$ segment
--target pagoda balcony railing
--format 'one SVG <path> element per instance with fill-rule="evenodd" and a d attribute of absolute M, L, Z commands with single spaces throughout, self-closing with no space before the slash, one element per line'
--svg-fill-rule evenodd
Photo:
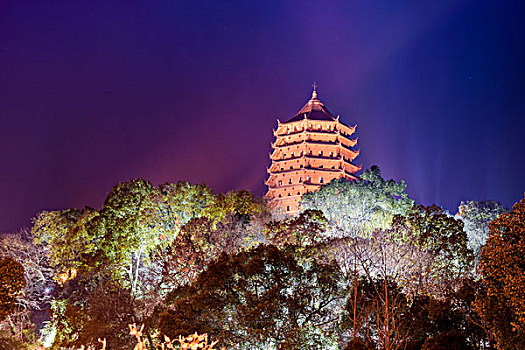
<path fill-rule="evenodd" d="M 353 151 L 352 148 L 347 146 L 343 144 L 338 140 L 331 141 L 319 140 L 305 139 L 307 140 L 303 140 L 292 142 L 285 142 L 284 144 L 278 145 L 276 144 L 277 142 L 272 143 L 272 147 L 275 148 L 282 148 L 290 146 L 293 146 L 305 143 L 310 144 L 320 144 L 333 145 L 335 146 L 340 144 L 345 148 L 349 150 Z"/>
<path fill-rule="evenodd" d="M 343 159 L 340 154 L 334 155 L 335 156 L 326 155 L 306 154 L 305 153 L 305 157 L 311 159 L 317 159 L 330 160 L 339 161 Z"/>
<path fill-rule="evenodd" d="M 286 131 L 283 133 L 275 132 L 274 135 L 277 136 L 283 136 L 299 134 L 305 132 L 303 131 L 307 131 L 307 129 L 299 129 L 297 130 L 293 130 L 289 132 L 286 132 Z"/>
<path fill-rule="evenodd" d="M 303 157 L 303 155 L 297 155 L 293 157 L 291 157 L 280 159 L 272 159 L 272 161 L 276 163 L 289 161 L 292 160 L 297 160 Z"/>
<path fill-rule="evenodd" d="M 338 133 L 337 129 L 333 130 L 321 130 L 313 128 L 309 128 L 306 130 L 312 133 L 327 134 L 338 134 Z"/>
<path fill-rule="evenodd" d="M 302 140 L 298 141 L 289 143 L 285 143 L 281 145 L 277 145 L 275 141 L 272 145 L 273 148 L 277 148 L 291 146 L 298 145 L 304 143 L 304 140 Z"/>
<path fill-rule="evenodd" d="M 329 172 L 341 172 L 342 170 L 342 168 L 341 167 L 337 167 L 333 169 L 331 168 L 322 168 L 310 166 L 309 167 L 305 167 L 305 169 L 310 170 L 320 171 Z"/>
<path fill-rule="evenodd" d="M 279 163 L 297 160 L 302 158 L 303 157 L 311 159 L 335 160 L 337 161 L 344 160 L 348 161 L 348 159 L 344 157 L 343 156 L 342 158 L 340 154 L 332 155 L 319 155 L 312 153 L 313 154 L 306 153 L 305 153 L 298 155 L 294 155 L 293 157 L 289 157 L 280 159 L 273 159 L 271 160 L 275 163 Z"/>
<path fill-rule="evenodd" d="M 300 168 L 296 167 L 292 169 L 285 169 L 281 170 L 280 168 L 273 170 L 271 168 L 266 171 L 271 175 L 283 174 L 301 171 L 306 170 L 311 170 L 327 172 L 341 172 L 343 169 L 343 167 L 339 165 L 339 166 L 333 168 L 331 167 L 323 167 L 315 166 L 308 164 L 303 167 Z"/>
<path fill-rule="evenodd" d="M 276 131 L 274 134 L 279 136 L 292 135 L 298 134 L 306 131 L 309 132 L 313 133 L 330 134 L 338 134 L 338 129 L 336 128 L 329 130 L 322 129 L 322 130 L 317 129 L 317 128 L 312 127 L 310 128 L 304 128 L 296 130 L 292 130 L 288 132 L 280 132 Z"/>
<path fill-rule="evenodd" d="M 306 141 L 306 143 L 315 144 L 323 144 L 338 145 L 339 142 L 336 140 L 334 141 L 330 141 L 316 140 L 309 139 L 304 141 Z"/>
<path fill-rule="evenodd" d="M 272 170 L 272 168 L 268 169 L 268 171 L 269 175 L 279 174 L 288 173 L 292 172 L 299 171 L 303 170 L 305 168 L 297 168 L 289 169 L 279 170 L 281 169 L 276 170 Z"/>

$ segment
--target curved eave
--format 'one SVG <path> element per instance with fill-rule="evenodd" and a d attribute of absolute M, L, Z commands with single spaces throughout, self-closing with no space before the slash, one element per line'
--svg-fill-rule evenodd
<path fill-rule="evenodd" d="M 350 175 L 355 176 L 355 173 L 359 172 L 362 168 L 362 164 L 358 165 L 355 165 L 351 163 L 345 162 L 344 163 L 344 167 L 345 174 L 349 174 Z"/>
<path fill-rule="evenodd" d="M 359 138 L 351 139 L 345 136 L 341 135 L 339 139 L 342 145 L 346 147 L 350 148 L 354 147 L 357 143 Z"/>
<path fill-rule="evenodd" d="M 341 131 L 345 131 L 347 135 L 351 135 L 356 132 L 355 131 L 357 126 L 357 124 L 350 126 L 340 121 L 339 122 L 341 125 L 340 129 Z"/>

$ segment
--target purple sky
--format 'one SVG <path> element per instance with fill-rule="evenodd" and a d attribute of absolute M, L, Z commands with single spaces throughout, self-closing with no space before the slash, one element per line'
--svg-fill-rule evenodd
<path fill-rule="evenodd" d="M 120 181 L 143 177 L 156 184 L 185 180 L 208 183 L 216 192 L 245 188 L 263 196 L 273 130 L 278 116 L 282 121 L 292 116 L 310 98 L 312 81 L 317 81 L 320 100 L 346 124 L 358 124 L 360 154 L 355 163 L 381 166 L 384 177 L 406 180 L 409 194 L 423 204 L 436 203 L 454 212 L 461 199 L 492 199 L 510 205 L 524 196 L 525 182 L 525 6 L 522 1 L 347 1 L 230 1 L 44 1 L 4 0 L 0 2 L 0 232 L 8 232 L 29 224 L 31 217 L 41 210 L 88 206 L 99 207 L 110 189 Z"/>

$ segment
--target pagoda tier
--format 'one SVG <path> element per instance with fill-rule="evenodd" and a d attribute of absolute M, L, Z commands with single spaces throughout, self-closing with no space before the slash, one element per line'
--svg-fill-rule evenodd
<path fill-rule="evenodd" d="M 339 117 L 333 117 L 317 97 L 317 93 L 314 89 L 312 97 L 308 102 L 296 115 L 286 122 L 278 122 L 278 126 L 274 133 L 276 140 L 272 144 L 273 152 L 269 155 L 272 163 L 268 170 L 269 176 L 265 183 L 269 187 L 266 196 L 270 205 L 278 211 L 294 215 L 298 213 L 301 196 L 305 193 L 315 191 L 334 179 L 343 178 L 353 181 L 357 178 L 355 174 L 361 170 L 361 166 L 356 166 L 351 162 L 359 155 L 359 151 L 352 148 L 357 145 L 357 140 L 349 137 L 355 132 L 356 126 L 348 126 L 339 121 Z"/>

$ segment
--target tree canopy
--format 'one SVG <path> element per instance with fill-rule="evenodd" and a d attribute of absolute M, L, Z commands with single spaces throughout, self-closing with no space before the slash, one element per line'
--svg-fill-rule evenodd
<path fill-rule="evenodd" d="M 525 198 L 513 206 L 512 210 L 496 219 L 489 225 L 489 237 L 485 246 L 482 250 L 479 267 L 485 289 L 477 304 L 477 310 L 494 334 L 499 349 L 525 349 Z"/>
<path fill-rule="evenodd" d="M 222 345 L 243 344 L 244 348 L 272 348 L 293 349 L 302 348 L 307 345 L 314 349 L 322 349 L 322 342 L 330 338 L 322 335 L 330 332 L 330 326 L 334 326 L 337 319 L 333 313 L 336 302 L 341 296 L 335 266 L 316 263 L 307 268 L 300 266 L 292 254 L 283 251 L 271 245 L 262 246 L 230 256 L 224 254 L 201 274 L 194 283 L 174 290 L 168 297 L 168 307 L 162 314 L 160 320 L 160 331 L 171 337 L 181 334 L 191 333 L 198 329 L 207 333 L 220 340 Z M 312 334 L 307 330 L 319 328 L 318 333 Z"/>
<path fill-rule="evenodd" d="M 16 302 L 17 298 L 21 293 L 26 284 L 24 276 L 24 269 L 22 265 L 14 259 L 10 257 L 0 257 L 0 321 L 16 310 Z"/>
<path fill-rule="evenodd" d="M 303 195 L 302 202 L 303 209 L 310 209 L 321 210 L 330 223 L 332 236 L 336 237 L 357 235 L 362 236 L 370 235 L 375 230 L 389 228 L 394 215 L 403 215 L 413 206 L 414 202 L 406 193 L 406 185 L 403 180 L 397 182 L 393 180 L 384 180 L 381 176 L 381 171 L 376 165 L 365 171 L 358 180 L 350 181 L 343 179 L 334 180 L 317 191 Z"/>
<path fill-rule="evenodd" d="M 479 260 L 481 249 L 485 244 L 489 234 L 489 224 L 500 215 L 506 211 L 505 207 L 501 203 L 489 200 L 482 201 L 462 201 L 455 217 L 463 221 L 464 225 L 464 229 L 467 235 L 469 248 L 474 252 L 476 260 Z"/>

